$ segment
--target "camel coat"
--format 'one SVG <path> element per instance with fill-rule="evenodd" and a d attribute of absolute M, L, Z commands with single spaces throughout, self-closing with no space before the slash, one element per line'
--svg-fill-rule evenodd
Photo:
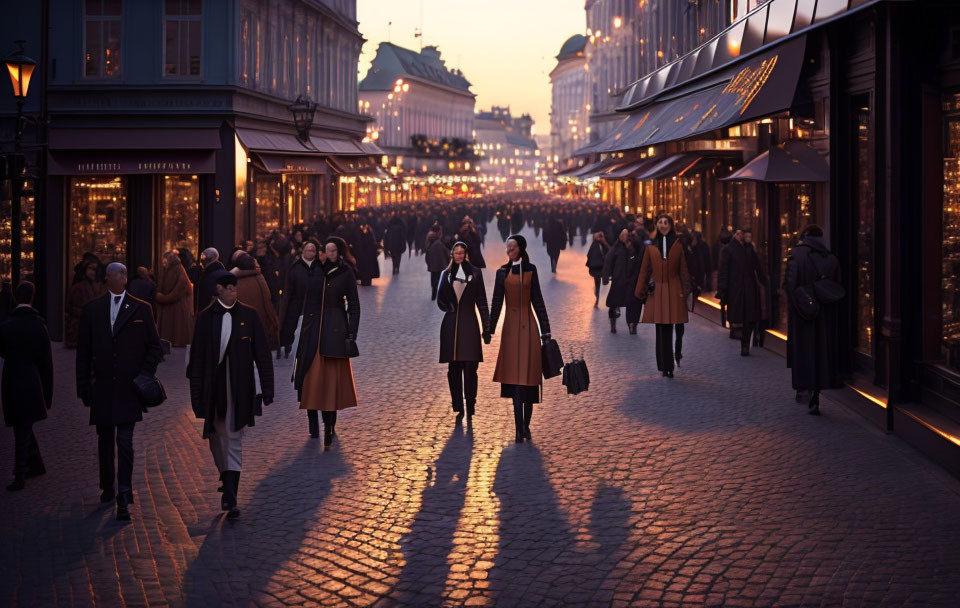
<path fill-rule="evenodd" d="M 502 306 L 505 311 L 500 347 L 493 380 L 505 385 L 538 386 L 542 384 L 541 334 L 551 333 L 535 265 L 525 262 L 515 267 L 508 264 L 497 270 L 491 316 L 490 328 L 495 329 Z"/>
<path fill-rule="evenodd" d="M 177 257 L 172 264 L 164 270 L 155 298 L 158 310 L 158 331 L 161 338 L 169 341 L 173 347 L 181 347 L 191 344 L 193 332 L 193 287 L 180 261 Z"/>
<path fill-rule="evenodd" d="M 237 288 L 239 301 L 255 309 L 263 325 L 269 350 L 274 351 L 280 349 L 280 341 L 279 337 L 280 327 L 277 313 L 272 302 L 271 291 L 259 267 L 252 270 L 242 270 L 236 267 L 230 271 L 238 278 Z"/>
<path fill-rule="evenodd" d="M 690 293 L 692 286 L 683 246 L 675 236 L 667 235 L 667 258 L 662 256 L 662 237 L 658 236 L 648 245 L 644 255 L 635 289 L 635 297 L 641 301 L 645 300 L 641 323 L 670 324 L 688 323 L 688 313 L 686 305 L 686 296 Z M 654 292 L 648 296 L 649 285 L 651 278 L 654 284 Z"/>

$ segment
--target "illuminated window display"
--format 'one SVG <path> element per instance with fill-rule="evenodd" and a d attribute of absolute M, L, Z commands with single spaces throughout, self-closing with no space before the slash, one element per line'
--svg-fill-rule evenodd
<path fill-rule="evenodd" d="M 87 176 L 70 178 L 70 208 L 68 238 L 69 269 L 80 262 L 84 253 L 91 252 L 95 254 L 105 263 L 113 261 L 125 262 L 127 243 L 127 186 L 124 178 Z"/>
<path fill-rule="evenodd" d="M 159 235 L 157 256 L 161 256 L 164 252 L 181 247 L 185 248 L 197 255 L 199 234 L 199 181 L 197 175 L 165 175 L 162 179 L 162 205 L 158 225 Z"/>
<path fill-rule="evenodd" d="M 818 223 L 815 196 L 815 184 L 782 184 L 777 187 L 779 200 L 780 220 L 779 224 L 780 232 L 780 246 L 781 282 L 785 275 L 786 261 L 793 247 L 798 244 L 800 231 L 808 225 L 814 223 Z M 778 303 L 779 313 L 774 324 L 774 328 L 786 334 L 788 309 L 788 297 L 778 297 Z"/>
<path fill-rule="evenodd" d="M 20 262 L 20 272 L 19 276 L 21 280 L 32 280 L 35 269 L 34 251 L 35 217 L 35 198 L 32 194 L 35 183 L 31 180 L 25 180 L 23 186 L 23 193 L 21 197 Z M 12 280 L 13 269 L 12 258 L 12 200 L 3 198 L 0 202 L 0 281 L 8 282 Z"/>
<path fill-rule="evenodd" d="M 255 205 L 255 234 L 258 239 L 265 239 L 274 231 L 279 229 L 281 218 L 282 182 L 280 175 L 268 174 L 257 174 L 254 180 L 253 193 Z"/>
<path fill-rule="evenodd" d="M 945 149 L 943 163 L 943 207 L 942 212 L 943 240 L 941 285 L 942 289 L 942 333 L 943 345 L 948 350 L 960 340 L 960 93 L 946 95 L 944 102 L 944 113 L 948 116 L 944 137 Z"/>
<path fill-rule="evenodd" d="M 294 224 L 313 220 L 313 216 L 320 213 L 318 180 L 318 176 L 310 174 L 284 174 L 283 181 L 286 197 L 286 211 L 287 224 Z"/>
<path fill-rule="evenodd" d="M 874 194 L 873 149 L 870 100 L 868 96 L 862 96 L 855 100 L 855 117 L 856 139 L 855 143 L 856 199 L 857 222 L 856 227 L 857 279 L 857 351 L 872 357 L 873 349 L 875 305 L 873 295 L 873 284 L 874 216 L 875 198 Z"/>

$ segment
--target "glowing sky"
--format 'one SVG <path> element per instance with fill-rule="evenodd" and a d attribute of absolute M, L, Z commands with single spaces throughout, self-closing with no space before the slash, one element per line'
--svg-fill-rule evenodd
<path fill-rule="evenodd" d="M 585 31 L 584 0 L 358 0 L 359 29 L 366 39 L 360 59 L 359 79 L 365 76 L 380 42 L 387 41 L 418 51 L 422 43 L 413 35 L 420 22 L 420 8 L 423 7 L 423 45 L 437 45 L 448 68 L 459 68 L 472 84 L 471 91 L 477 95 L 476 109 L 487 109 L 492 105 L 509 105 L 514 116 L 529 112 L 536 122 L 534 129 L 535 134 L 549 134 L 550 90 L 548 74 L 556 64 L 555 57 L 568 36 Z"/>

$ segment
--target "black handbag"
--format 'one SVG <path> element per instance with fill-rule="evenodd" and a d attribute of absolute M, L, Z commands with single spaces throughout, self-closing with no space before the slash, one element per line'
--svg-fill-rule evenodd
<path fill-rule="evenodd" d="M 567 387 L 568 394 L 576 395 L 589 389 L 589 373 L 585 361 L 581 358 L 575 359 L 565 364 L 563 368 L 563 377 L 562 381 L 563 385 Z"/>
<path fill-rule="evenodd" d="M 834 280 L 826 276 L 821 270 L 820 266 L 811 254 L 809 257 L 815 268 L 817 278 L 813 285 L 815 294 L 817 298 L 821 303 L 826 304 L 834 303 L 844 298 L 846 294 L 844 288 Z"/>
<path fill-rule="evenodd" d="M 801 285 L 793 289 L 792 298 L 795 306 L 801 317 L 807 320 L 814 320 L 819 315 L 820 309 L 820 303 L 815 294 L 814 289 L 811 285 Z"/>
<path fill-rule="evenodd" d="M 163 403 L 166 399 L 166 392 L 161 382 L 154 376 L 142 373 L 133 379 L 134 389 L 142 405 L 148 408 L 155 407 Z"/>
<path fill-rule="evenodd" d="M 558 343 L 552 337 L 543 344 L 541 350 L 542 374 L 545 379 L 553 378 L 561 374 L 564 364 Z"/>

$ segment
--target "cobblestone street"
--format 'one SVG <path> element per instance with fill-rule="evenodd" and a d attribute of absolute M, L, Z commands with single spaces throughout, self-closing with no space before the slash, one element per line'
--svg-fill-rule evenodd
<path fill-rule="evenodd" d="M 278 398 L 246 434 L 239 520 L 227 523 L 220 511 L 216 468 L 190 409 L 183 349 L 176 349 L 159 370 L 170 399 L 136 426 L 133 522 L 122 523 L 98 500 L 96 436 L 75 393 L 73 353 L 55 344 L 56 396 L 49 419 L 34 426 L 48 471 L 21 492 L 0 494 L 0 603 L 27 606 L 467 605 L 804 606 L 957 606 L 960 595 L 960 484 L 895 437 L 883 435 L 825 396 L 820 419 L 806 415 L 806 405 L 795 403 L 783 358 L 759 349 L 745 359 L 723 329 L 693 315 L 685 337 L 684 358 L 674 380 L 662 378 L 655 367 L 653 327 L 610 335 L 606 308 L 593 309 L 592 285 L 579 244 L 564 251 L 555 277 L 539 239 L 527 228 L 532 260 L 538 266 L 552 330 L 565 354 L 583 351 L 591 372 L 590 391 L 569 397 L 558 378 L 544 382 L 544 402 L 533 411 L 533 443 L 513 444 L 512 409 L 492 380 L 499 335 L 485 351 L 477 415 L 470 426 L 455 427 L 446 381 L 446 367 L 437 363 L 441 313 L 431 299 L 423 257 L 405 257 L 398 277 L 381 258 L 381 279 L 361 291 L 360 357 L 353 361 L 361 407 L 340 414 L 338 444 L 328 453 L 310 437 L 290 381 L 293 359 L 277 362 Z M 493 268 L 506 260 L 493 223 L 485 244 L 487 296 L 492 294 Z M 9 476 L 13 447 L 12 431 L 0 432 L 0 461 Z"/>

